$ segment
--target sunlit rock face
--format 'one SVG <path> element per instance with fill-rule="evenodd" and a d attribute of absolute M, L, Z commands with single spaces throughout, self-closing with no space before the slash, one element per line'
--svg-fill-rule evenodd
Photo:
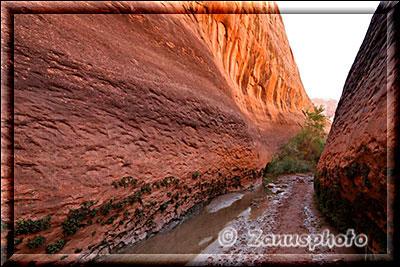
<path fill-rule="evenodd" d="M 69 14 L 54 14 L 14 15 L 15 98 L 14 115 L 14 148 L 15 222 L 16 229 L 30 218 L 35 221 L 51 215 L 50 227 L 42 220 L 43 229 L 36 233 L 29 231 L 18 236 L 25 240 L 17 246 L 19 253 L 43 253 L 47 247 L 61 238 L 67 242 L 57 253 L 72 253 L 76 251 L 106 253 L 158 231 L 168 222 L 184 214 L 196 204 L 223 193 L 246 188 L 259 182 L 263 168 L 281 144 L 297 133 L 304 118 L 301 110 L 308 108 L 311 102 L 303 89 L 276 4 L 241 3 L 180 3 L 110 2 L 50 3 L 31 2 L 20 4 L 31 10 L 45 13 L 47 4 L 54 8 L 67 8 Z M 37 248 L 28 248 L 26 240 L 42 234 L 47 240 Z M 93 10 L 98 12 L 163 13 L 159 14 L 72 14 Z M 207 14 L 218 10 L 222 13 L 266 13 L 271 12 L 276 14 Z M 14 1 L 8 5 L 20 5 Z"/>
<path fill-rule="evenodd" d="M 215 57 L 218 65 L 221 66 L 229 81 L 232 81 L 232 91 L 235 101 L 242 111 L 261 126 L 266 122 L 275 121 L 285 122 L 298 121 L 298 116 L 303 108 L 311 103 L 305 92 L 284 30 L 284 26 L 277 5 L 273 3 L 264 2 L 251 4 L 241 3 L 232 3 L 236 9 L 250 11 L 256 9 L 266 13 L 275 13 L 268 15 L 254 15 L 242 14 L 238 15 L 224 14 L 215 14 L 225 7 L 219 3 L 209 3 L 204 6 L 195 4 L 190 8 L 197 13 L 211 13 L 211 15 L 198 14 L 194 15 L 194 19 L 201 29 L 202 36 Z"/>
<path fill-rule="evenodd" d="M 396 52 L 395 24 L 392 19 L 398 15 L 399 4 L 395 8 L 393 3 L 386 3 L 382 2 L 373 17 L 367 33 L 347 78 L 326 145 L 318 165 L 319 173 L 315 180 L 316 198 L 322 211 L 341 229 L 354 228 L 359 232 L 366 233 L 370 241 L 368 245 L 372 252 L 385 252 L 387 243 L 386 235 L 394 229 L 390 227 L 393 222 L 391 215 L 387 209 L 393 196 L 392 186 L 393 164 L 391 153 L 397 141 L 394 137 L 393 123 L 398 120 L 398 114 L 394 112 L 395 104 L 394 99 L 398 98 L 398 56 Z"/>

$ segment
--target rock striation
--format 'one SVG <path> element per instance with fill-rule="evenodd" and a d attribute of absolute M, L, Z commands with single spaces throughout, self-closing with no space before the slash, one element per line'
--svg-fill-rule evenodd
<path fill-rule="evenodd" d="M 284 30 L 284 26 L 276 3 L 267 3 L 255 4 L 255 8 L 259 8 L 266 13 L 274 13 L 267 16 L 259 15 L 240 14 L 234 15 L 218 14 L 221 4 L 212 2 L 204 6 L 196 4 L 189 9 L 194 11 L 194 19 L 201 29 L 201 35 L 212 52 L 227 78 L 231 83 L 234 98 L 243 113 L 247 114 L 262 127 L 266 122 L 277 121 L 284 123 L 297 120 L 297 116 L 305 106 L 310 105 L 310 101 L 303 88 L 298 70 L 296 65 Z M 247 3 L 239 3 L 238 9 L 250 9 Z M 293 117 L 287 115 L 289 110 L 293 111 Z M 211 15 L 204 15 L 207 11 Z"/>
<path fill-rule="evenodd" d="M 398 82 L 398 56 L 397 52 L 398 42 L 394 19 L 399 17 L 399 4 L 394 2 L 382 2 L 373 16 L 367 33 L 347 78 L 326 145 L 318 165 L 319 172 L 314 181 L 316 198 L 322 211 L 342 230 L 352 228 L 367 235 L 369 239 L 368 247 L 371 252 L 378 253 L 387 252 L 387 234 L 393 234 L 393 215 L 390 211 L 391 204 L 394 197 L 393 192 L 393 150 L 397 141 L 394 134 L 394 122 L 398 120 L 398 115 L 395 111 L 395 100 L 399 93 Z"/>
<path fill-rule="evenodd" d="M 184 215 L 197 203 L 203 202 L 219 194 L 249 187 L 258 182 L 264 167 L 281 144 L 297 133 L 304 118 L 301 110 L 311 107 L 311 103 L 303 88 L 276 4 L 267 3 L 159 2 L 90 2 L 68 3 L 67 14 L 46 14 L 46 4 L 50 8 L 64 3 L 24 2 L 9 2 L 9 6 L 31 14 L 14 14 L 14 208 L 16 247 L 20 253 L 109 253 L 158 231 L 169 222 Z M 45 242 L 26 242 L 36 236 L 45 236 Z M 72 14 L 92 9 L 91 14 Z M 132 14 L 92 14 L 107 12 Z"/>

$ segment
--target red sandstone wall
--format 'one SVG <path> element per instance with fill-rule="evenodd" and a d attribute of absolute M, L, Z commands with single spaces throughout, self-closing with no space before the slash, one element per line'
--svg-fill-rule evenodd
<path fill-rule="evenodd" d="M 36 234 L 21 235 L 25 240 L 17 246 L 18 253 L 43 253 L 47 245 L 62 237 L 68 242 L 59 253 L 72 253 L 79 248 L 83 253 L 107 252 L 156 232 L 171 219 L 179 217 L 195 204 L 222 193 L 251 186 L 258 182 L 262 169 L 280 145 L 297 132 L 303 119 L 301 109 L 308 107 L 311 103 L 304 90 L 286 38 L 280 14 L 225 15 L 187 14 L 187 12 L 200 13 L 216 9 L 258 13 L 266 11 L 277 13 L 276 5 L 272 4 L 239 6 L 235 3 L 216 4 L 172 3 L 53 3 L 36 2 L 32 3 L 9 3 L 10 7 L 26 6 L 30 10 L 63 7 L 73 13 L 92 8 L 103 12 L 154 12 L 169 10 L 177 14 L 69 14 L 18 14 L 14 16 L 14 214 L 15 222 L 30 219 L 37 220 L 51 214 L 51 227 Z M 62 227 L 71 209 L 79 209 L 83 203 L 94 201 L 88 210 L 99 209 L 95 216 L 80 221 L 77 233 L 65 236 Z M 27 239 L 37 235 L 45 235 L 46 243 L 35 250 L 26 246 Z M 108 203 L 111 207 L 108 214 L 102 214 Z M 2 125 L 2 135 L 7 132 L 7 125 Z M 127 180 L 126 188 L 117 184 Z M 8 178 L 2 170 L 2 180 Z"/>
<path fill-rule="evenodd" d="M 394 123 L 398 118 L 395 109 L 395 100 L 398 95 L 398 56 L 396 52 L 396 32 L 393 20 L 398 14 L 399 4 L 382 2 L 373 17 L 367 33 L 346 81 L 333 123 L 325 148 L 318 165 L 320 173 L 315 181 L 318 200 L 322 209 L 340 227 L 353 227 L 359 232 L 367 233 L 370 239 L 369 248 L 372 252 L 386 252 L 387 240 L 385 236 L 393 231 L 392 216 L 388 211 L 388 206 L 394 197 L 393 192 L 393 172 L 394 164 L 392 156 L 392 152 L 395 146 Z"/>

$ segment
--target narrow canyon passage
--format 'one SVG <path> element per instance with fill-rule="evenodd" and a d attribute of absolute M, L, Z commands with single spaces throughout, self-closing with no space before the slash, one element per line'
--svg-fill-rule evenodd
<path fill-rule="evenodd" d="M 397 2 L 381 2 L 371 20 L 370 25 L 350 70 L 337 106 L 324 116 L 308 94 L 309 87 L 303 84 L 278 5 L 274 2 L 201 2 L 196 1 L 150 2 L 65 2 L 23 2 L 9 1 L 2 10 L 2 44 L 7 44 L 4 72 L 10 76 L 2 80 L 2 148 L 6 154 L 2 159 L 2 208 L 1 265 L 9 260 L 21 265 L 33 262 L 46 264 L 71 263 L 130 263 L 198 265 L 257 265 L 265 263 L 330 263 L 391 258 L 394 250 L 390 243 L 395 228 L 391 207 L 394 196 L 395 157 L 391 154 L 399 141 L 390 122 L 398 121 L 395 99 L 399 98 L 396 18 L 400 17 Z M 367 249 L 350 246 L 326 246 L 267 244 L 271 236 L 314 237 L 329 232 L 334 239 L 353 227 L 356 235 L 368 235 Z M 324 66 L 331 63 L 322 57 L 317 66 L 337 80 Z M 343 53 L 342 49 L 328 50 L 326 54 Z M 68 8 L 65 14 L 53 13 L 60 8 Z M 316 31 L 304 27 L 310 33 L 322 40 Z M 317 75 L 312 75 L 326 84 L 330 84 Z M 263 179 L 278 177 L 266 184 Z"/>
<path fill-rule="evenodd" d="M 335 254 L 355 254 L 363 252 L 352 247 L 328 247 L 318 246 L 312 251 L 307 247 L 267 247 L 261 244 L 258 248 L 250 245 L 256 243 L 254 237 L 249 235 L 249 230 L 261 230 L 262 234 L 259 239 L 268 234 L 320 234 L 326 229 L 334 235 L 340 234 L 319 212 L 313 198 L 313 175 L 292 175 L 282 176 L 266 187 L 260 184 L 245 192 L 225 194 L 215 198 L 207 206 L 199 207 L 189 216 L 178 223 L 174 223 L 162 231 L 149 238 L 130 247 L 125 248 L 117 254 L 104 256 L 100 260 L 104 262 L 122 261 L 127 263 L 152 261 L 155 257 L 165 263 L 172 262 L 191 265 L 200 265 L 209 264 L 213 265 L 260 264 L 265 261 L 272 262 L 314 262 L 323 263 L 326 256 L 331 261 L 340 261 L 344 260 L 343 256 Z M 237 231 L 237 239 L 231 247 L 222 247 L 218 239 L 219 233 L 226 227 L 231 227 Z"/>

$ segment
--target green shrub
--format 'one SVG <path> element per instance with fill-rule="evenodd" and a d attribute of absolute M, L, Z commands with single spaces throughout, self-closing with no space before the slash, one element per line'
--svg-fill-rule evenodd
<path fill-rule="evenodd" d="M 237 175 L 233 177 L 232 180 L 232 185 L 235 189 L 239 187 L 242 187 L 240 179 L 240 176 L 237 176 Z"/>
<path fill-rule="evenodd" d="M 22 236 L 21 238 L 15 239 L 14 244 L 16 246 L 21 243 L 22 243 L 24 238 Z"/>
<path fill-rule="evenodd" d="M 130 204 L 134 204 L 136 202 L 142 203 L 142 201 L 141 197 L 143 194 L 144 193 L 140 190 L 138 191 L 137 191 L 132 194 L 128 197 L 128 200 Z"/>
<path fill-rule="evenodd" d="M 36 248 L 44 244 L 46 240 L 44 236 L 35 236 L 34 239 L 30 239 L 30 238 L 28 239 L 27 244 L 29 248 Z"/>
<path fill-rule="evenodd" d="M 160 184 L 165 187 L 167 187 L 167 188 L 172 186 L 173 184 L 178 185 L 180 181 L 179 179 L 172 176 L 167 177 L 163 178 L 163 179 Z"/>
<path fill-rule="evenodd" d="M 49 215 L 41 219 L 34 221 L 31 219 L 25 220 L 21 220 L 16 223 L 15 236 L 27 234 L 36 233 L 50 228 L 51 226 L 50 219 L 51 221 L 51 216 Z"/>
<path fill-rule="evenodd" d="M 151 194 L 152 193 L 152 189 L 150 185 L 151 184 L 146 183 L 144 184 L 143 184 L 141 188 L 141 192 L 144 194 L 145 193 L 147 193 Z"/>
<path fill-rule="evenodd" d="M 112 202 L 110 201 L 104 204 L 100 207 L 100 210 L 103 215 L 108 215 L 110 212 L 110 210 L 112 206 Z"/>
<path fill-rule="evenodd" d="M 327 136 L 324 130 L 326 119 L 322 112 L 324 111 L 322 106 L 318 107 L 314 106 L 314 111 L 310 112 L 306 110 L 306 121 L 299 133 L 293 137 L 285 144 L 281 147 L 278 154 L 273 157 L 272 161 L 267 164 L 264 171 L 264 176 L 267 180 L 278 176 L 282 174 L 313 172 L 316 170 L 316 167 L 323 150 Z"/>
<path fill-rule="evenodd" d="M 66 235 L 71 235 L 76 233 L 81 225 L 83 224 L 81 224 L 87 217 L 88 216 L 94 217 L 97 213 L 97 209 L 93 209 L 89 208 L 95 203 L 92 201 L 85 201 L 81 206 L 79 209 L 71 209 L 68 214 L 66 219 L 64 221 L 61 226 L 63 229 L 63 233 Z"/>
<path fill-rule="evenodd" d="M 162 211 L 166 210 L 168 207 L 168 203 L 164 203 L 160 206 L 159 210 Z"/>
<path fill-rule="evenodd" d="M 193 173 L 192 176 L 193 179 L 197 179 L 199 176 L 199 172 L 197 171 Z"/>
<path fill-rule="evenodd" d="M 116 188 L 120 187 L 124 187 L 125 188 L 130 186 L 131 185 L 136 186 L 138 181 L 132 177 L 131 176 L 121 177 L 120 181 L 116 181 L 112 182 L 112 185 Z"/>
<path fill-rule="evenodd" d="M 158 181 L 156 181 L 153 183 L 153 187 L 157 187 L 159 190 L 161 186 L 161 183 Z"/>
<path fill-rule="evenodd" d="M 134 214 L 134 215 L 140 217 L 141 219 L 144 215 L 144 209 L 142 209 L 136 208 Z"/>
<path fill-rule="evenodd" d="M 62 239 L 58 239 L 55 244 L 49 244 L 46 249 L 46 252 L 50 254 L 54 254 L 56 253 L 63 248 L 66 242 Z"/>
<path fill-rule="evenodd" d="M 114 215 L 113 215 L 109 218 L 108 219 L 105 223 L 106 224 L 112 224 L 117 217 L 120 215 L 116 214 Z"/>

